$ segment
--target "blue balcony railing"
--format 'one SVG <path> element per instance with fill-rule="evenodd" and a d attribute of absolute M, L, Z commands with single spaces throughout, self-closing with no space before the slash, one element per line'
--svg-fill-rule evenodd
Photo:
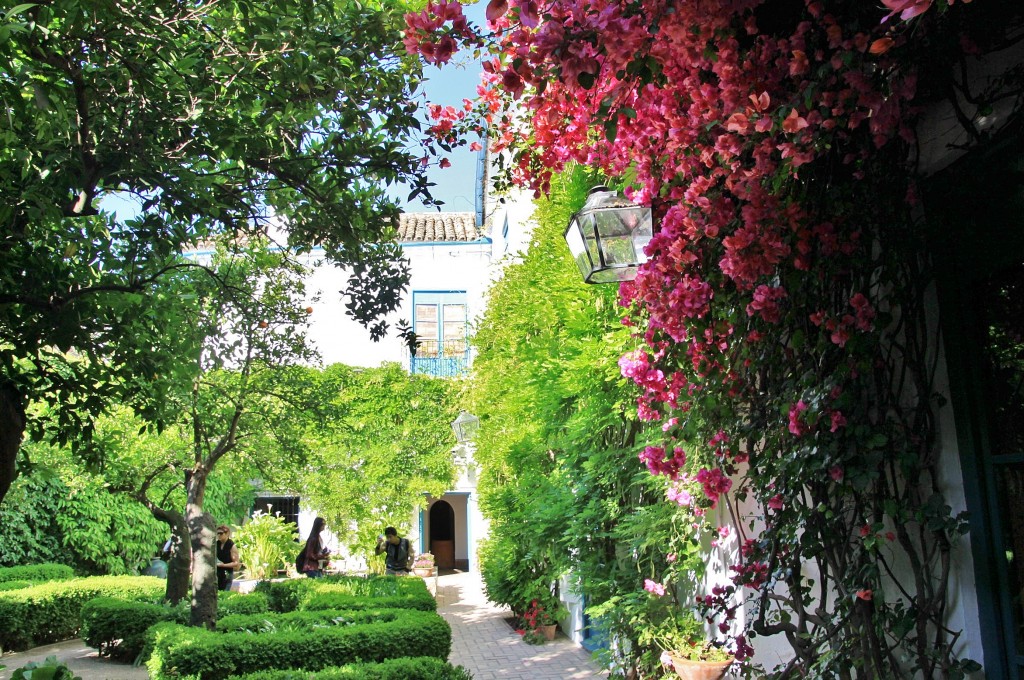
<path fill-rule="evenodd" d="M 464 340 L 452 340 L 441 342 L 434 340 L 421 340 L 415 355 L 410 357 L 410 373 L 428 375 L 436 377 L 458 377 L 466 375 L 469 369 L 470 355 L 468 343 Z"/>

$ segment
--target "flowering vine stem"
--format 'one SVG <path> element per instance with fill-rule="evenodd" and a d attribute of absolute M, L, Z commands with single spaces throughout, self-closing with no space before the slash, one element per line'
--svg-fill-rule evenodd
<path fill-rule="evenodd" d="M 911 158 L 920 103 L 948 94 L 954 66 L 987 31 L 971 31 L 972 9 L 950 0 L 881 0 L 882 7 L 860 0 L 548 0 L 490 0 L 490 36 L 462 21 L 458 3 L 442 0 L 409 17 L 407 47 L 431 60 L 455 44 L 492 47 L 478 99 L 437 131 L 453 137 L 478 114 L 491 127 L 491 150 L 507 160 L 510 179 L 544 193 L 552 175 L 573 162 L 599 168 L 637 201 L 651 205 L 660 225 L 636 280 L 622 285 L 621 302 L 643 348 L 622 358 L 622 373 L 639 387 L 638 416 L 664 433 L 639 454 L 652 473 L 670 480 L 668 501 L 688 505 L 709 526 L 723 498 L 735 526 L 732 532 L 731 592 L 745 603 L 746 623 L 730 629 L 738 659 L 748 658 L 755 637 L 784 636 L 793 658 L 770 671 L 776 677 L 960 677 L 977 665 L 954 654 L 957 633 L 946 628 L 953 546 L 967 526 L 944 500 L 937 462 L 935 374 L 938 351 L 927 313 L 931 274 Z M 729 615 L 737 602 L 711 598 Z"/>

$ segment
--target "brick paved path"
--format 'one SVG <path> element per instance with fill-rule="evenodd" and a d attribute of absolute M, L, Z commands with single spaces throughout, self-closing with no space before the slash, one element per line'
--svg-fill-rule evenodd
<path fill-rule="evenodd" d="M 539 645 L 526 645 L 504 620 L 510 614 L 507 610 L 494 607 L 486 600 L 479 575 L 474 573 L 458 573 L 436 577 L 436 592 L 438 611 L 452 626 L 452 650 L 449 660 L 452 664 L 465 666 L 473 675 L 474 680 L 579 680 L 605 677 L 586 650 L 560 633 L 554 641 Z"/>

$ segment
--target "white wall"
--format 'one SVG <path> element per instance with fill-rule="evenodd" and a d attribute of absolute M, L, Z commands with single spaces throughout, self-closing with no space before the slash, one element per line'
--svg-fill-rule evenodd
<path fill-rule="evenodd" d="M 484 291 L 490 275 L 491 243 L 484 241 L 470 243 L 423 244 L 404 244 L 403 249 L 410 262 L 411 281 L 398 310 L 385 318 L 390 326 L 389 335 L 377 342 L 372 340 L 367 329 L 346 315 L 344 299 L 339 292 L 346 286 L 349 275 L 347 271 L 322 264 L 314 269 L 307 281 L 308 304 L 313 308 L 309 336 L 321 355 L 323 364 L 342 363 L 355 366 L 374 367 L 384 362 L 403 362 L 407 359 L 406 347 L 394 332 L 400 320 L 412 324 L 412 291 L 466 291 L 469 317 L 473 319 L 482 312 Z M 315 255 L 307 261 L 315 262 Z"/>

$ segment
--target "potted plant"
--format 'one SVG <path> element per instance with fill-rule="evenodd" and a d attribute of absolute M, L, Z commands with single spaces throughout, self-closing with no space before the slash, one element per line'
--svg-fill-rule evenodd
<path fill-rule="evenodd" d="M 663 650 L 660 659 L 663 665 L 671 666 L 681 680 L 720 680 L 735 660 L 735 654 L 728 650 L 724 641 L 706 639 L 702 624 L 696 617 L 687 613 L 680 613 L 665 620 L 656 635 L 657 643 Z"/>
<path fill-rule="evenodd" d="M 689 645 L 681 645 L 673 650 L 663 652 L 662 661 L 672 667 L 681 680 L 718 680 L 723 677 L 736 658 L 732 653 L 710 641 Z"/>
<path fill-rule="evenodd" d="M 750 651 L 742 637 L 731 639 L 726 636 L 734 607 L 731 601 L 735 591 L 733 586 L 714 586 L 710 594 L 680 597 L 680 590 L 694 592 L 688 588 L 677 589 L 672 583 L 675 574 L 673 569 L 669 569 L 663 582 L 646 579 L 644 584 L 643 613 L 638 619 L 644 623 L 637 642 L 648 650 L 650 661 L 672 669 L 681 680 L 720 680 L 734 662 L 743 660 Z M 716 625 L 718 614 L 724 611 L 727 615 Z M 716 630 L 723 635 L 709 636 L 709 630 Z"/>
<path fill-rule="evenodd" d="M 425 552 L 418 555 L 413 562 L 412 570 L 415 575 L 423 577 L 433 576 L 435 568 L 435 558 L 433 554 L 429 552 Z"/>
<path fill-rule="evenodd" d="M 549 641 L 554 639 L 557 628 L 558 618 L 562 611 L 561 602 L 551 594 L 533 599 L 522 616 L 525 629 Z"/>

